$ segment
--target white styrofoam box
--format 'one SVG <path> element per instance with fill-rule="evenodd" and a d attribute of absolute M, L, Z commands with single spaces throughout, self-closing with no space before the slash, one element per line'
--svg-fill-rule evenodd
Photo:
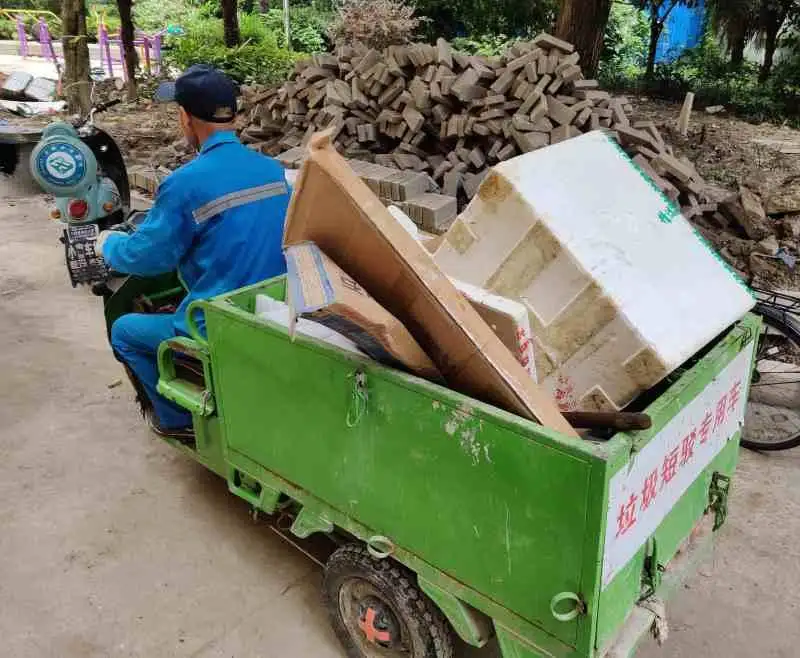
<path fill-rule="evenodd" d="M 498 164 L 484 181 L 474 199 L 448 231 L 433 258 L 448 275 L 524 303 L 528 307 L 540 380 L 550 388 L 564 409 L 620 409 L 689 358 L 755 305 L 751 294 L 673 205 L 604 132 L 596 131 Z"/>
<path fill-rule="evenodd" d="M 491 293 L 484 289 L 456 279 L 450 280 L 465 297 L 514 355 L 531 377 L 534 382 L 538 383 L 533 349 L 533 345 L 527 308 L 519 302 Z M 386 208 L 394 218 L 419 242 L 423 239 L 417 226 L 405 212 L 396 206 L 390 205 Z"/>
<path fill-rule="evenodd" d="M 514 355 L 526 370 L 534 382 L 538 383 L 534 353 L 533 342 L 528 314 L 526 306 L 514 300 L 491 293 L 486 290 L 456 279 L 450 279 L 456 288 L 463 294 L 478 313 L 487 323 Z"/>

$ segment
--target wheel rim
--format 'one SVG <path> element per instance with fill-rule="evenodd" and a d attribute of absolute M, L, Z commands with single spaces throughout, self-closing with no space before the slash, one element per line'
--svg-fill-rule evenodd
<path fill-rule="evenodd" d="M 342 583 L 339 592 L 338 603 L 341 616 L 350 635 L 365 657 L 380 658 L 394 656 L 412 656 L 407 628 L 392 606 L 380 592 L 368 581 L 358 578 L 351 578 Z"/>
<path fill-rule="evenodd" d="M 767 324 L 758 349 L 743 433 L 744 440 L 749 443 L 768 447 L 790 442 L 800 434 L 800 344 L 779 328 L 771 324 Z"/>

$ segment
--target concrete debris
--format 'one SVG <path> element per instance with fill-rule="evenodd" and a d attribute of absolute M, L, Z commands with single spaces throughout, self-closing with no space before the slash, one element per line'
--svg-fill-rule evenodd
<path fill-rule="evenodd" d="M 4 80 L 0 89 L 0 97 L 16 100 L 28 100 L 36 102 L 49 102 L 55 99 L 57 88 L 57 81 L 41 77 L 34 77 L 25 71 L 14 71 Z"/>
<path fill-rule="evenodd" d="M 783 184 L 768 197 L 766 205 L 766 212 L 770 215 L 778 215 L 796 213 L 800 213 L 800 177 L 792 177 L 785 180 Z"/>

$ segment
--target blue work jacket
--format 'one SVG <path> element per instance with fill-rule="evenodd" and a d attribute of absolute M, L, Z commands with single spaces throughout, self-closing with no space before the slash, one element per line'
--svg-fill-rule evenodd
<path fill-rule="evenodd" d="M 176 313 L 175 327 L 177 332 L 187 334 L 185 310 L 193 300 L 208 298 L 287 272 L 282 249 L 282 235 L 290 194 L 282 166 L 276 161 L 242 145 L 233 132 L 218 132 L 206 140 L 196 158 L 171 174 L 160 184 L 155 201 L 146 218 L 133 234 L 112 233 L 102 246 L 103 256 L 111 269 L 125 274 L 153 276 L 177 270 L 182 282 L 189 292 Z"/>

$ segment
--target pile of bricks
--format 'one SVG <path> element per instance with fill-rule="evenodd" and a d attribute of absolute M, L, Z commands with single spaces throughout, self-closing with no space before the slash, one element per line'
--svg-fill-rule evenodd
<path fill-rule="evenodd" d="M 709 230 L 743 224 L 738 199 L 721 206 L 719 196 L 707 187 L 689 160 L 677 157 L 652 122 L 631 120 L 633 109 L 626 97 L 615 97 L 600 88 L 597 81 L 584 79 L 575 47 L 546 33 L 529 42 L 518 42 L 498 58 L 470 55 L 453 50 L 447 41 L 390 47 L 382 52 L 350 46 L 340 48 L 335 54 L 320 54 L 298 64 L 291 80 L 277 88 L 254 92 L 245 98 L 250 120 L 241 137 L 254 148 L 279 157 L 287 167 L 300 165 L 308 140 L 315 131 L 331 128 L 335 145 L 382 199 L 399 205 L 427 231 L 443 232 L 459 210 L 476 192 L 487 170 L 498 162 L 598 129 L 606 130 L 681 210 Z"/>

